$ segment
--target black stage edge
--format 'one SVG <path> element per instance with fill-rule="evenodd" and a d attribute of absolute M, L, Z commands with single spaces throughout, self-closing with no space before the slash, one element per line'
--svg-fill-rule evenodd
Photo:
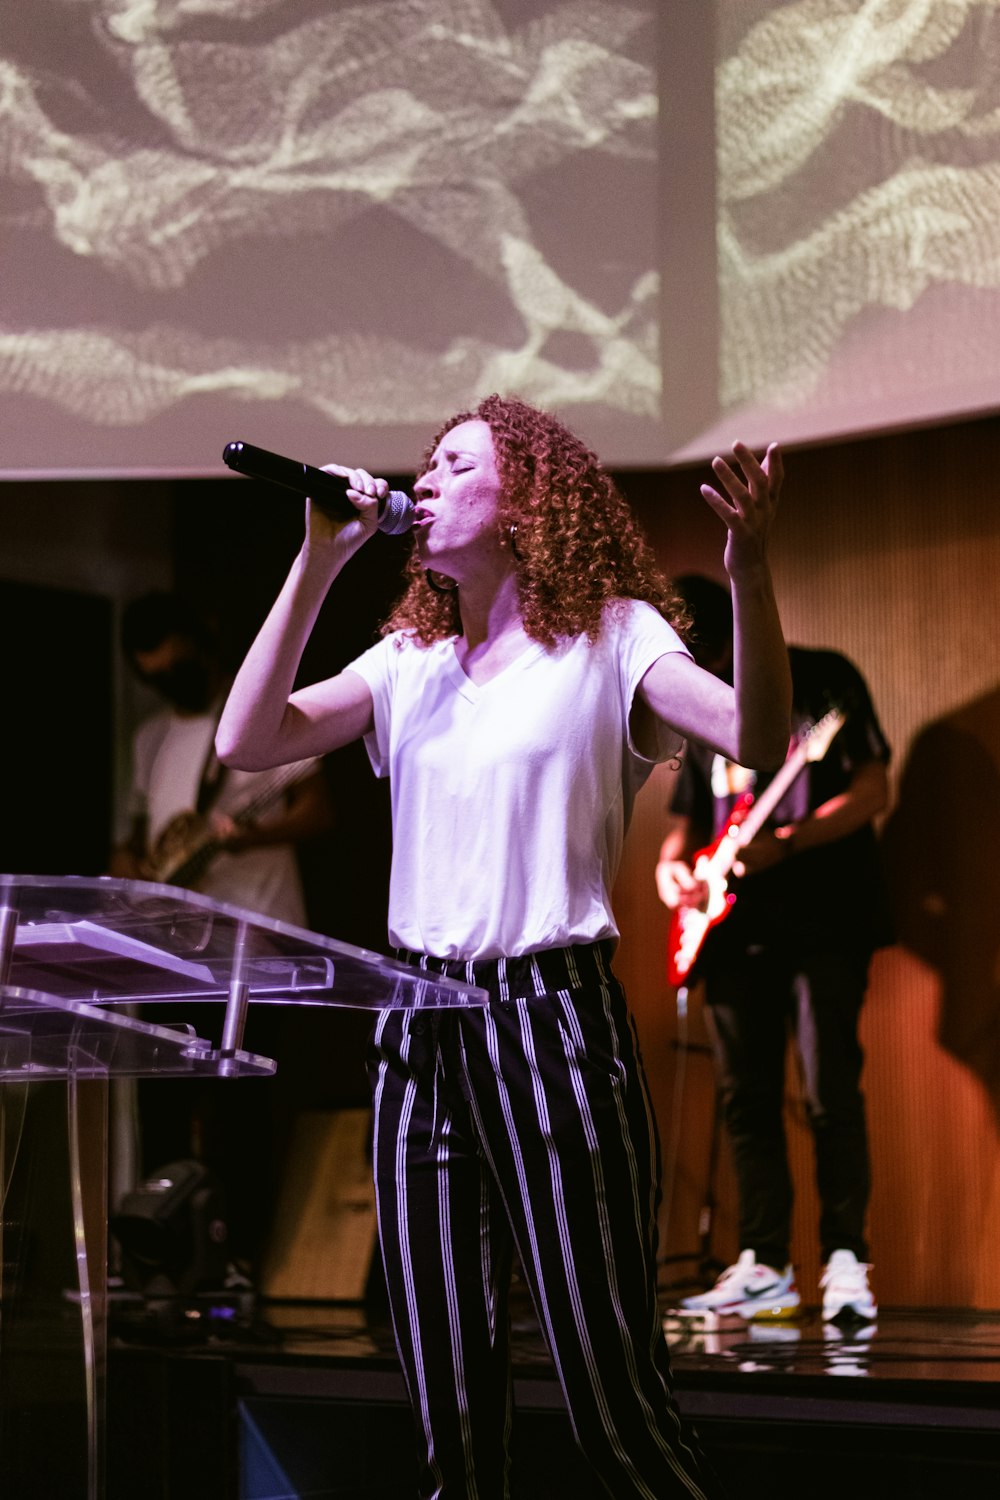
<path fill-rule="evenodd" d="M 415 1492 L 410 1418 L 389 1332 L 378 1308 L 343 1304 L 256 1304 L 205 1297 L 178 1308 L 133 1306 L 115 1315 L 109 1366 L 109 1500 L 396 1500 L 413 1500 Z M 840 1332 L 809 1312 L 794 1323 L 698 1328 L 677 1320 L 665 1307 L 680 1406 L 697 1424 L 702 1442 L 733 1495 L 778 1500 L 995 1500 L 1000 1493 L 1000 1312 L 882 1310 L 877 1324 Z M 574 1448 L 559 1391 L 532 1313 L 515 1298 L 515 1500 L 596 1500 L 598 1494 Z"/>

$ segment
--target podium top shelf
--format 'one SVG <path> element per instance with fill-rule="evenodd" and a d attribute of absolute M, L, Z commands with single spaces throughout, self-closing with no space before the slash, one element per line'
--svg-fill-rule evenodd
<path fill-rule="evenodd" d="M 488 998 L 483 990 L 419 970 L 377 953 L 168 886 L 104 877 L 0 875 L 0 984 L 46 995 L 65 1003 L 109 1007 L 164 1002 L 220 1001 L 231 1005 L 235 991 L 256 1003 L 329 1005 L 378 1009 L 483 1006 Z"/>

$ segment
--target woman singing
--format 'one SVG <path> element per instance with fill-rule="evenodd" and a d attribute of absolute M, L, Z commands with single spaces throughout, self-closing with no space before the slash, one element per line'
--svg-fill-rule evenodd
<path fill-rule="evenodd" d="M 407 587 L 377 644 L 335 677 L 292 692 L 302 652 L 329 586 L 374 530 L 386 483 L 361 470 L 328 466 L 348 481 L 357 517 L 341 523 L 310 501 L 304 547 L 236 679 L 217 734 L 222 761 L 251 770 L 323 754 L 363 736 L 376 774 L 390 776 L 394 832 L 388 932 L 403 960 L 486 988 L 490 1006 L 466 1011 L 378 1013 L 370 1055 L 379 1228 L 391 1311 L 420 1441 L 420 1496 L 496 1500 L 508 1496 L 511 1406 L 506 1294 L 515 1248 L 558 1374 L 580 1448 L 613 1497 L 714 1496 L 719 1490 L 677 1415 L 656 1293 L 658 1143 L 632 1017 L 611 966 L 618 932 L 609 899 L 634 798 L 654 763 L 680 753 L 685 737 L 698 737 L 745 766 L 772 767 L 783 761 L 789 735 L 789 671 L 765 553 L 783 470 L 774 446 L 760 463 L 742 444 L 712 465 L 718 486 L 701 492 L 727 526 L 725 561 L 733 595 L 736 637 L 734 686 L 697 667 L 669 621 L 680 614 L 621 495 L 594 455 L 555 418 L 518 400 L 492 396 L 444 425 L 422 461 Z"/>

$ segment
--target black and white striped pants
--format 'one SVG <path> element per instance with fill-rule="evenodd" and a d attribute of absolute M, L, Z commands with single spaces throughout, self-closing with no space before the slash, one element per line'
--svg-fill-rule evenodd
<path fill-rule="evenodd" d="M 383 1011 L 375 1027 L 370 1065 L 375 1105 L 374 1161 L 382 1252 L 396 1338 L 422 1445 L 420 1495 L 451 1500 L 500 1500 L 508 1494 L 508 1441 L 512 1419 L 506 1298 L 515 1245 L 563 1390 L 578 1443 L 611 1496 L 660 1500 L 717 1494 L 697 1449 L 683 1432 L 671 1393 L 669 1364 L 655 1293 L 659 1149 L 632 1017 L 608 962 L 610 945 L 598 944 L 493 961 L 443 961 L 405 953 L 405 959 L 488 989 L 492 1002 L 485 1010 Z"/>

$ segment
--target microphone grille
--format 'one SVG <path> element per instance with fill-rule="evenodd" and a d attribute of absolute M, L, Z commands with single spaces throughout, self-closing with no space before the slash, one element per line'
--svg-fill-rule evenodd
<path fill-rule="evenodd" d="M 405 493 L 391 490 L 386 497 L 378 522 L 378 529 L 389 535 L 399 535 L 409 530 L 413 524 L 415 509 L 413 502 Z"/>

